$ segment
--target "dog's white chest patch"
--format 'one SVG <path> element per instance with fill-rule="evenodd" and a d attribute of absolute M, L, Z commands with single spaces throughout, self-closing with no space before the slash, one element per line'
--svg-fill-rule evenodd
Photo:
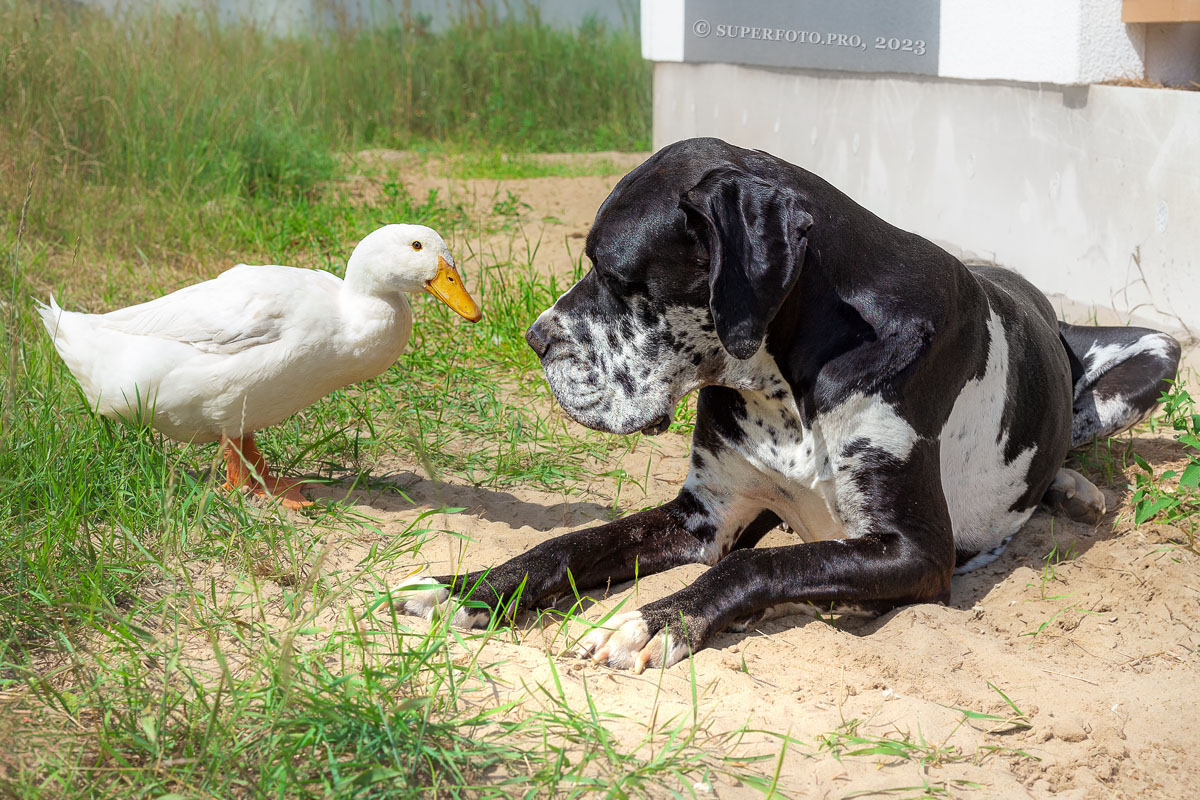
<path fill-rule="evenodd" d="M 1028 519 L 1034 508 L 1011 510 L 1027 489 L 1027 475 L 1037 447 L 1031 446 L 1022 451 L 1010 462 L 1004 458 L 1009 435 L 1003 426 L 1003 415 L 1008 396 L 1009 346 L 1001 318 L 992 310 L 988 319 L 989 345 L 985 374 L 964 385 L 940 434 L 940 468 L 943 489 L 950 514 L 956 547 L 963 550 L 989 550 L 1016 532 Z"/>
<path fill-rule="evenodd" d="M 844 537 L 844 529 L 835 511 L 832 465 L 811 434 L 802 424 L 791 393 L 775 400 L 758 393 L 745 393 L 747 417 L 743 424 L 744 438 L 733 447 L 738 461 L 744 460 L 746 467 L 736 478 L 741 492 L 758 504 L 775 512 L 807 541 Z"/>
<path fill-rule="evenodd" d="M 794 398 L 780 377 L 771 393 L 743 392 L 748 417 L 742 422 L 743 437 L 729 448 L 734 452 L 721 459 L 723 476 L 744 497 L 775 512 L 807 541 L 847 537 L 846 525 L 871 503 L 847 486 L 837 487 L 838 474 L 853 470 L 862 452 L 847 448 L 854 441 L 875 452 L 883 451 L 899 460 L 905 460 L 917 438 L 915 430 L 878 396 L 855 394 L 830 411 L 815 418 L 810 426 L 804 426 Z"/>

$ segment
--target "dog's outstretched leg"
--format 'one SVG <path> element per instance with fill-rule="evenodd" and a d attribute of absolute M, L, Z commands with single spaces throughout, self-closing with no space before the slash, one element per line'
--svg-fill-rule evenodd
<path fill-rule="evenodd" d="M 753 542 L 780 521 L 770 512 L 754 513 L 746 519 L 727 517 L 709 492 L 709 502 L 702 502 L 686 487 L 677 498 L 658 508 L 634 513 L 611 523 L 562 535 L 544 542 L 499 566 L 455 576 L 414 576 L 392 590 L 405 612 L 423 617 L 450 616 L 454 624 L 466 627 L 482 627 L 498 612 L 509 613 L 544 606 L 573 591 L 596 588 L 660 572 L 688 562 L 714 564 L 728 549 L 727 540 L 740 534 Z"/>

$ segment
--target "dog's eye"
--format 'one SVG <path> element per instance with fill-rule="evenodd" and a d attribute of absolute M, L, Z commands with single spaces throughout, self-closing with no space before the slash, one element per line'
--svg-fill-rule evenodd
<path fill-rule="evenodd" d="M 619 292 L 624 288 L 624 282 L 618 277 L 594 265 L 593 270 L 598 278 L 611 290 Z"/>
<path fill-rule="evenodd" d="M 616 294 L 624 294 L 626 288 L 624 282 L 614 276 L 605 274 L 603 277 L 605 283 L 609 290 Z"/>

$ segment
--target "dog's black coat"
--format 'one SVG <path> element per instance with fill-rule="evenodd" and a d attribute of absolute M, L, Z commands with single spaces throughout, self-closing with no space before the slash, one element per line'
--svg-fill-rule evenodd
<path fill-rule="evenodd" d="M 694 139 L 667 146 L 621 180 L 599 210 L 585 248 L 594 268 L 531 327 L 526 335 L 566 413 L 589 427 L 619 433 L 663 431 L 684 394 L 700 389 L 690 474 L 679 497 L 661 507 L 551 540 L 494 569 L 438 579 L 459 600 L 469 597 L 497 610 L 519 592 L 522 607 L 543 603 L 571 588 L 598 587 L 695 561 L 714 566 L 689 588 L 615 619 L 584 641 L 584 650 L 618 667 L 674 663 L 716 631 L 788 604 L 881 611 L 906 603 L 949 600 L 952 573 L 1001 547 L 1042 501 L 1093 521 L 1103 512 L 1103 498 L 1082 476 L 1061 468 L 1068 448 L 1125 429 L 1146 416 L 1178 366 L 1179 346 L 1170 336 L 1140 328 L 1085 328 L 1058 323 L 1047 299 L 1023 278 L 998 267 L 965 265 L 938 247 L 879 219 L 817 176 L 763 152 L 740 149 L 714 139 Z M 806 543 L 784 548 L 752 549 L 782 519 L 799 532 Z M 429 615 L 448 599 L 445 589 L 428 588 L 407 600 L 408 610 Z M 458 622 L 483 622 L 489 615 L 459 611 Z"/>

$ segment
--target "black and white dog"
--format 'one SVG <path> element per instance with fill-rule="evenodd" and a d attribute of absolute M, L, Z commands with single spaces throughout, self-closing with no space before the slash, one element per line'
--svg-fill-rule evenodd
<path fill-rule="evenodd" d="M 1166 334 L 1132 327 L 1080 327 L 1059 323 L 1046 297 L 1017 274 L 994 266 L 967 266 L 927 240 L 889 225 L 816 176 L 770 155 L 705 138 L 668 145 L 622 179 L 599 209 L 585 247 L 594 268 L 535 321 L 526 335 L 563 410 L 583 425 L 610 433 L 662 433 L 681 397 L 700 389 L 689 475 L 674 501 L 602 526 L 559 536 L 491 570 L 409 581 L 404 609 L 424 616 L 449 612 L 458 625 L 481 625 L 519 593 L 521 607 L 541 605 L 576 588 L 601 587 L 696 561 L 712 567 L 683 591 L 613 618 L 583 638 L 581 649 L 602 663 L 633 669 L 674 664 L 721 629 L 804 608 L 878 613 L 904 604 L 949 601 L 952 574 L 990 560 L 1042 502 L 1079 520 L 1097 523 L 1104 512 L 1104 496 L 1082 476 L 1062 466 L 1068 449 L 1126 429 L 1146 416 L 1178 367 L 1179 344 Z M 802 545 L 756 549 L 754 545 L 782 520 L 800 534 Z"/>

